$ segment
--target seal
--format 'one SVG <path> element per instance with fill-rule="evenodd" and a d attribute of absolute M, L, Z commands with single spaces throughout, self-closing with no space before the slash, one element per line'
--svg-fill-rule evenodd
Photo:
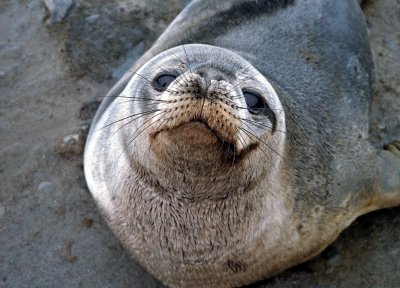
<path fill-rule="evenodd" d="M 357 0 L 257 1 L 194 1 L 186 7 L 154 44 L 111 90 L 95 116 L 86 143 L 84 159 L 85 175 L 89 189 L 112 230 L 137 261 L 166 285 L 173 287 L 235 287 L 251 283 L 273 275 L 320 253 L 358 216 L 373 210 L 400 205 L 400 142 L 392 142 L 386 150 L 373 148 L 368 139 L 368 115 L 373 79 L 373 63 L 362 12 Z"/>

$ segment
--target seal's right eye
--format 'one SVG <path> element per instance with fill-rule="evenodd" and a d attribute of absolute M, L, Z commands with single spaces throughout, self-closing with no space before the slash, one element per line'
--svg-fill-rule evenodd
<path fill-rule="evenodd" d="M 170 84 L 177 78 L 175 75 L 167 74 L 163 74 L 158 76 L 152 81 L 152 85 L 154 89 L 161 92 L 161 91 L 165 91 Z"/>

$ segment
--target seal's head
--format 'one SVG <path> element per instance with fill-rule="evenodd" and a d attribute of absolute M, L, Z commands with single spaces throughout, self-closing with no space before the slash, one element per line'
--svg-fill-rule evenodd
<path fill-rule="evenodd" d="M 93 195 L 113 230 L 138 261 L 165 283 L 172 285 L 219 285 L 219 279 L 230 279 L 225 285 L 250 282 L 265 276 L 264 266 L 274 254 L 285 255 L 275 248 L 286 232 L 281 232 L 283 219 L 290 216 L 290 202 L 283 192 L 286 188 L 283 181 L 275 181 L 280 176 L 285 146 L 285 116 L 276 92 L 267 79 L 248 62 L 235 53 L 218 47 L 197 44 L 176 47 L 166 51 L 148 61 L 135 73 L 124 91 L 109 106 L 94 125 L 86 148 L 85 159 L 86 178 Z M 269 246 L 260 253 L 258 247 L 264 247 L 267 242 Z M 292 230 L 291 225 L 286 225 L 283 229 Z"/>
<path fill-rule="evenodd" d="M 167 50 L 146 63 L 134 76 L 122 95 L 128 95 L 133 100 L 126 105 L 126 115 L 120 115 L 128 128 L 123 128 L 126 134 L 126 150 L 131 151 L 130 156 L 136 154 L 135 160 L 143 165 L 163 182 L 163 186 L 180 190 L 173 174 L 187 175 L 196 182 L 194 188 L 190 182 L 182 189 L 187 196 L 197 198 L 201 196 L 212 198 L 218 198 L 248 185 L 266 170 L 275 169 L 282 152 L 285 126 L 284 115 L 280 102 L 272 86 L 251 64 L 236 54 L 221 48 L 205 45 L 186 45 Z M 221 192 L 215 188 L 205 191 L 198 187 L 201 178 L 208 187 L 214 178 L 224 182 Z M 229 187 L 231 192 L 227 191 L 226 178 L 233 178 L 228 182 L 237 182 L 241 187 Z M 244 173 L 244 166 L 253 166 L 251 173 Z M 257 162 L 264 168 L 254 169 Z M 128 116 L 135 115 L 134 121 Z"/>

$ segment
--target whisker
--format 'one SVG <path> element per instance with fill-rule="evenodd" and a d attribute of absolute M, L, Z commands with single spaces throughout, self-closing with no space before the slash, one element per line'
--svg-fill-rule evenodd
<path fill-rule="evenodd" d="M 273 111 L 280 111 L 280 112 L 285 110 L 283 109 L 278 109 L 269 107 L 269 109 L 271 109 Z M 249 107 L 235 106 L 235 108 L 240 109 L 242 109 L 247 110 L 248 108 Z"/>
<path fill-rule="evenodd" d="M 187 66 L 189 70 L 190 74 L 192 74 L 192 71 L 190 67 L 190 62 L 185 46 L 186 45 L 182 45 L 182 47 L 184 51 L 188 65 L 187 63 Z"/>
<path fill-rule="evenodd" d="M 142 115 L 136 118 L 132 119 L 126 123 L 124 124 L 115 131 L 112 135 L 113 136 L 120 130 L 127 125 L 128 125 L 134 121 L 144 116 L 148 115 L 147 113 L 146 115 Z M 143 123 L 146 123 L 152 119 L 165 112 L 163 112 L 162 110 L 162 112 L 152 116 Z"/>
<path fill-rule="evenodd" d="M 241 129 L 243 128 L 239 127 L 239 131 L 244 132 L 250 139 L 254 141 L 253 136 L 249 135 L 243 130 Z M 262 147 L 260 146 L 257 147 L 262 151 L 264 155 L 268 157 L 269 156 L 264 149 L 260 148 Z M 259 137 L 255 137 L 257 141 L 259 138 Z M 242 136 L 243 138 L 245 137 L 243 136 Z"/>
<path fill-rule="evenodd" d="M 283 159 L 285 160 L 283 156 L 274 149 L 259 137 L 255 135 L 255 134 L 248 130 L 242 127 L 239 128 L 251 138 L 251 135 L 257 139 L 258 141 L 262 143 L 266 146 L 272 151 L 276 153 L 278 155 Z"/>
<path fill-rule="evenodd" d="M 225 142 L 223 139 L 219 138 L 222 142 L 220 145 L 218 152 L 219 153 L 223 153 L 224 146 Z M 225 154 L 224 157 L 224 161 L 226 162 L 228 155 Z"/>
<path fill-rule="evenodd" d="M 164 120 L 160 122 L 156 129 L 154 130 L 159 131 L 160 128 L 162 124 L 169 120 L 171 118 L 164 118 L 166 119 L 162 119 Z M 165 114 L 167 113 L 166 111 Z M 161 120 L 161 118 L 159 119 Z"/>
<path fill-rule="evenodd" d="M 183 70 L 178 64 L 178 69 L 179 69 L 183 78 L 186 83 L 187 83 L 191 82 L 189 80 L 191 79 L 187 79 L 185 74 L 185 70 Z M 187 67 L 189 66 L 176 55 L 176 54 L 169 50 L 167 50 L 170 54 L 174 55 L 180 62 L 183 65 Z"/>
<path fill-rule="evenodd" d="M 100 98 L 115 98 L 132 99 L 129 101 L 135 102 L 133 101 L 141 102 L 139 101 L 148 102 L 159 102 L 164 103 L 162 102 L 168 103 L 172 103 L 172 101 L 165 100 L 159 99 L 143 98 L 135 96 L 125 96 L 119 95 L 121 96 L 104 96 Z"/>
<path fill-rule="evenodd" d="M 97 130 L 95 131 L 99 131 L 105 128 L 122 121 L 128 119 L 132 117 L 136 117 L 136 116 L 140 115 L 139 118 L 148 114 L 154 113 L 160 111 L 159 109 L 154 109 L 156 110 L 152 110 L 138 113 L 134 114 L 131 115 L 118 120 L 112 122 Z"/>
<path fill-rule="evenodd" d="M 239 137 L 238 138 L 239 141 L 242 145 L 244 149 L 247 145 L 245 145 L 245 141 L 246 142 L 243 136 L 243 135 L 240 134 L 240 133 L 240 129 L 238 131 L 239 133 L 238 133 L 240 137 L 241 135 L 242 139 Z M 236 125 L 237 128 L 239 128 L 241 127 L 239 127 Z"/>
<path fill-rule="evenodd" d="M 182 64 L 186 66 L 187 64 L 181 59 L 173 52 L 169 50 L 167 50 L 170 54 L 174 55 L 181 63 Z"/>
<path fill-rule="evenodd" d="M 147 61 L 155 65 L 164 72 L 167 73 L 169 72 L 167 71 L 160 66 L 156 63 L 151 61 Z M 177 84 L 183 88 L 185 88 L 180 82 L 176 81 Z M 171 92 L 178 92 L 176 91 L 169 91 L 167 88 L 166 91 Z"/>
<path fill-rule="evenodd" d="M 137 75 L 148 82 L 149 83 L 151 84 L 153 82 L 151 81 L 144 76 L 140 74 L 139 73 L 132 70 L 127 70 L 130 72 L 136 75 Z"/>
<path fill-rule="evenodd" d="M 231 90 L 228 90 L 228 93 L 232 93 L 230 92 L 234 91 L 235 88 L 240 85 L 247 81 L 247 79 L 243 79 L 243 80 L 239 82 L 235 85 L 233 86 Z M 244 74 L 240 71 L 244 70 L 247 70 L 252 67 L 251 63 L 250 65 L 245 68 L 244 68 L 241 70 L 240 69 L 238 73 L 240 73 Z M 235 98 L 234 96 L 233 98 Z"/>
<path fill-rule="evenodd" d="M 170 104 L 175 102 L 172 101 L 168 101 L 164 100 L 163 101 L 159 100 L 161 101 L 156 101 L 154 102 L 159 103 L 159 106 L 164 105 Z M 131 100 L 127 100 L 125 101 L 121 101 L 115 104 L 117 105 L 126 103 L 137 102 L 145 102 L 147 101 L 143 101 L 137 100 L 139 101 Z"/>
<path fill-rule="evenodd" d="M 239 117 L 238 118 L 238 119 L 248 122 L 258 127 L 266 130 L 269 129 L 273 129 L 273 127 L 269 126 L 268 125 L 259 123 L 253 120 L 243 118 Z M 278 130 L 280 129 L 276 129 L 273 131 L 277 131 L 283 133 L 287 134 L 286 133 L 286 131 Z"/>
<path fill-rule="evenodd" d="M 249 122 L 251 124 L 263 130 L 264 131 L 268 131 L 266 130 L 272 129 L 272 127 L 265 124 L 261 124 L 254 121 L 248 120 L 249 119 L 239 118 L 243 121 Z"/>
<path fill-rule="evenodd" d="M 248 66 L 238 71 L 238 73 L 243 74 L 244 74 L 244 71 L 248 70 L 250 68 L 254 66 L 251 64 L 248 65 Z"/>
<path fill-rule="evenodd" d="M 151 123 L 148 125 L 138 133 L 134 136 L 132 140 L 130 140 L 121 153 L 122 154 L 118 157 L 121 157 L 130 144 L 139 136 L 151 126 L 155 123 L 161 120 L 163 118 L 159 118 L 153 123 Z M 136 129 L 138 130 L 150 121 L 152 119 L 149 119 L 146 121 L 141 125 Z M 165 113 L 164 110 L 163 112 L 158 115 Z"/>
<path fill-rule="evenodd" d="M 130 72 L 136 75 L 137 75 L 148 82 L 148 84 L 149 82 L 151 86 L 152 82 L 152 81 L 148 79 L 144 76 L 140 74 L 137 72 L 131 70 L 127 70 Z M 172 92 L 180 92 L 175 90 L 170 90 L 166 89 L 165 91 Z M 181 69 L 182 74 L 185 74 L 182 71 Z"/>
<path fill-rule="evenodd" d="M 234 91 L 237 87 L 241 85 L 247 81 L 245 78 L 244 80 L 243 80 L 232 86 L 230 90 L 226 91 L 227 95 L 228 94 Z M 241 95 L 236 95 L 238 96 L 234 96 L 230 99 L 235 99 L 241 97 Z"/>

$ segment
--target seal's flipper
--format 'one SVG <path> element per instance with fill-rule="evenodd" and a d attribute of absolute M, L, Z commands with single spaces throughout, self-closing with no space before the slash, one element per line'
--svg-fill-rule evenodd
<path fill-rule="evenodd" d="M 394 207 L 400 205 L 400 141 L 395 141 L 391 143 L 384 146 L 385 150 L 381 152 L 379 159 L 380 179 L 380 187 L 381 189 L 377 199 L 379 208 L 385 208 Z"/>

